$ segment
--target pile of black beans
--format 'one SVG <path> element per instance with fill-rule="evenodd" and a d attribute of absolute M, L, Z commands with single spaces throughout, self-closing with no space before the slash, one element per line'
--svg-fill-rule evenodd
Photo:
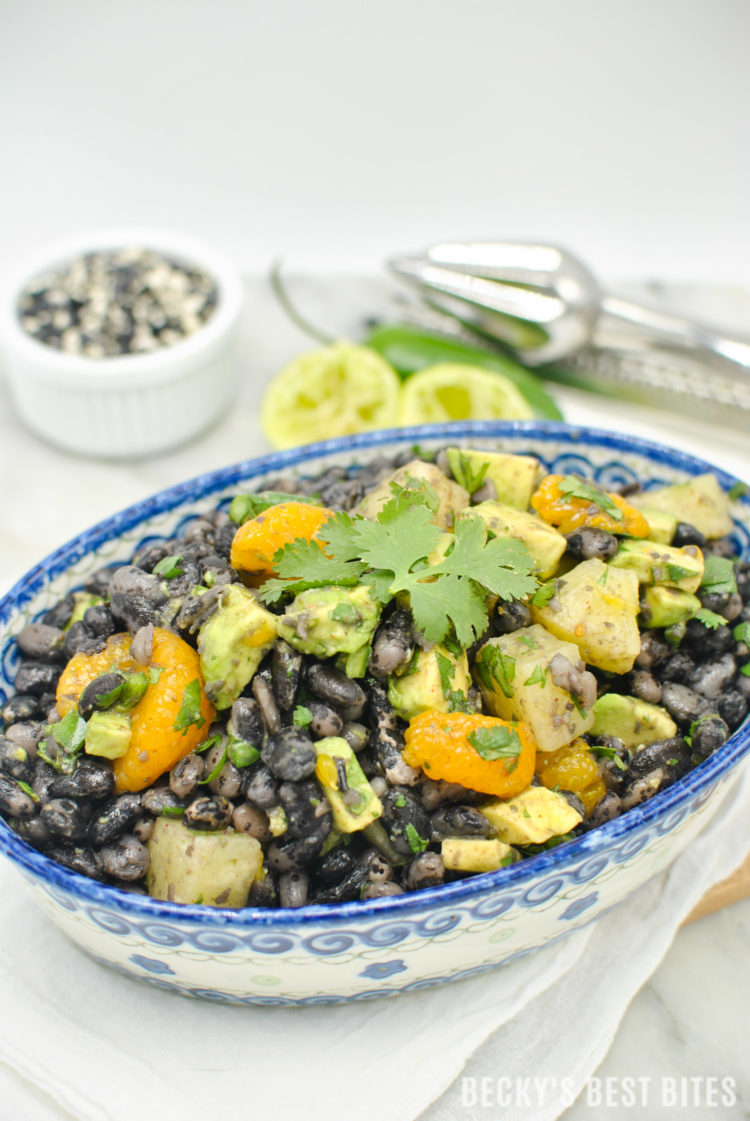
<path fill-rule="evenodd" d="M 70 594 L 20 634 L 16 692 L 1 709 L 5 730 L 0 739 L 0 811 L 20 836 L 61 864 L 92 878 L 142 893 L 150 855 L 146 843 L 159 815 L 179 816 L 193 830 L 215 830 L 229 826 L 255 836 L 263 845 L 268 876 L 253 887 L 248 905 L 271 907 L 377 898 L 437 885 L 457 875 L 445 872 L 439 852 L 442 837 L 486 837 L 491 827 L 476 807 L 487 796 L 453 784 L 432 781 L 406 764 L 401 755 L 405 725 L 388 702 L 386 676 L 412 657 L 416 640 L 408 613 L 390 605 L 378 627 L 367 677 L 352 681 L 330 662 L 303 655 L 280 639 L 228 716 L 233 734 L 260 748 L 260 758 L 243 767 L 226 758 L 222 741 L 186 757 L 146 791 L 116 794 L 110 762 L 83 754 L 71 774 L 62 773 L 40 756 L 54 750 L 46 726 L 56 721 L 55 688 L 64 665 L 76 652 L 100 650 L 110 634 L 127 630 L 146 652 L 153 626 L 170 627 L 195 646 L 197 629 L 214 608 L 219 588 L 240 578 L 228 562 L 235 525 L 221 511 L 194 519 L 179 539 L 149 544 L 136 553 L 131 564 L 95 572 L 85 589 L 105 598 L 68 626 L 76 603 Z M 750 702 L 750 678 L 739 671 L 750 659 L 750 649 L 732 634 L 739 622 L 750 621 L 750 563 L 736 560 L 737 594 L 703 597 L 704 605 L 727 621 L 713 630 L 691 621 L 677 645 L 658 630 L 644 630 L 641 653 L 632 672 L 619 678 L 601 674 L 600 688 L 628 693 L 668 709 L 680 734 L 631 753 L 619 739 L 598 737 L 600 773 L 608 791 L 588 817 L 575 793 L 563 792 L 585 817 L 576 834 L 607 821 L 660 792 L 721 747 L 746 716 Z M 383 816 L 364 833 L 334 840 L 329 806 L 315 777 L 314 740 L 333 734 L 346 738 L 384 806 Z M 361 469 L 333 468 L 315 479 L 279 478 L 268 480 L 264 489 L 319 495 L 327 507 L 352 510 L 367 490 L 414 455 L 410 452 L 393 459 L 378 458 Z M 574 558 L 611 555 L 614 541 L 600 530 L 570 535 L 569 550 Z M 521 602 L 501 605 L 485 637 L 529 624 L 528 608 Z M 729 541 L 704 542 L 692 526 L 679 527 L 680 543 L 697 543 L 708 552 L 732 555 Z M 179 553 L 181 572 L 167 579 L 152 572 L 160 560 Z M 293 721 L 296 706 L 306 706 L 312 721 L 302 728 Z M 201 596 L 192 595 L 192 587 L 203 583 L 211 589 Z M 221 719 L 211 730 L 225 736 L 227 720 Z"/>

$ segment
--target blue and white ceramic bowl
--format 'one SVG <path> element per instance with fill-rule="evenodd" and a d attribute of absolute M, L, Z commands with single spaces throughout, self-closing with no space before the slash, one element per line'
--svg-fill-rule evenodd
<path fill-rule="evenodd" d="M 334 906 L 307 906 L 297 910 L 224 910 L 166 903 L 94 882 L 51 862 L 0 823 L 0 848 L 21 870 L 37 900 L 63 932 L 101 962 L 156 985 L 190 995 L 224 1001 L 265 1004 L 307 1004 L 359 999 L 417 989 L 488 970 L 566 935 L 626 899 L 636 888 L 668 866 L 719 810 L 743 757 L 750 751 L 750 725 L 746 721 L 721 750 L 665 792 L 581 838 L 512 867 L 413 894 Z M 283 470 L 311 474 L 335 463 L 364 462 L 375 455 L 395 453 L 415 444 L 428 448 L 455 442 L 537 455 L 551 471 L 589 475 L 607 487 L 647 478 L 661 485 L 713 469 L 727 492 L 737 481 L 697 459 L 649 443 L 606 432 L 551 423 L 495 422 L 427 427 L 369 434 L 265 457 L 199 477 L 131 507 L 70 542 L 31 570 L 0 603 L 0 695 L 10 693 L 17 663 L 14 635 L 100 566 L 127 560 L 144 540 L 173 536 L 186 521 L 229 500 L 238 489 L 258 487 L 266 476 Z M 736 544 L 742 555 L 750 558 L 750 502 L 744 497 L 733 504 Z"/>

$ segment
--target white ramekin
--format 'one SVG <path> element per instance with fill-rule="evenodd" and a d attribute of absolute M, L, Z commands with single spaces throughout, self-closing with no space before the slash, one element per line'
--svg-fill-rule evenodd
<path fill-rule="evenodd" d="M 183 442 L 210 426 L 230 404 L 236 380 L 238 324 L 242 305 L 242 286 L 237 270 L 209 246 L 177 231 L 144 227 L 115 227 L 89 231 L 56 243 L 23 263 L 5 283 L 0 301 L 0 336 L 11 395 L 21 419 L 44 441 L 84 455 L 104 457 L 135 457 L 159 452 Z M 215 313 L 193 336 L 152 353 L 95 359 L 64 353 L 30 336 L 19 323 L 18 300 L 25 286 L 33 277 L 84 253 L 132 246 L 154 249 L 205 269 L 217 283 L 218 297 Z"/>

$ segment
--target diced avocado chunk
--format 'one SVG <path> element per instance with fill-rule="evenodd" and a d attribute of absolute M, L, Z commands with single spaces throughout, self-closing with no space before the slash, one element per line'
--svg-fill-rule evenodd
<path fill-rule="evenodd" d="M 443 712 L 453 711 L 466 705 L 468 692 L 471 682 L 466 652 L 453 653 L 440 644 L 429 650 L 418 650 L 408 671 L 400 675 L 391 675 L 388 680 L 388 694 L 390 702 L 399 716 L 407 721 L 422 712 L 432 710 Z"/>
<path fill-rule="evenodd" d="M 648 703 L 636 697 L 609 693 L 598 698 L 594 706 L 594 723 L 590 731 L 593 736 L 613 736 L 619 738 L 629 747 L 638 747 L 663 739 L 674 737 L 677 733 L 677 726 L 667 711 L 660 706 Z"/>
<path fill-rule="evenodd" d="M 569 743 L 589 729 L 593 721 L 593 713 L 582 708 L 566 689 L 555 683 L 549 670 L 550 662 L 557 656 L 562 656 L 578 672 L 584 671 L 577 645 L 557 638 L 539 624 L 488 640 L 476 654 L 474 670 L 487 709 L 492 715 L 511 720 L 518 720 L 530 726 L 539 751 L 549 752 Z"/>
<path fill-rule="evenodd" d="M 84 749 L 87 754 L 110 759 L 120 758 L 127 753 L 131 740 L 131 722 L 128 714 L 112 711 L 113 710 L 93 711 L 87 723 L 84 744 Z"/>
<path fill-rule="evenodd" d="M 622 541 L 616 554 L 609 563 L 611 567 L 631 570 L 636 573 L 639 583 L 649 585 L 656 584 L 678 588 L 687 592 L 695 592 L 700 585 L 704 569 L 704 559 L 701 550 L 694 546 L 686 546 L 679 548 L 642 539 L 629 538 Z"/>
<path fill-rule="evenodd" d="M 248 834 L 229 830 L 221 832 L 206 832 L 190 831 L 181 821 L 161 817 L 156 820 L 152 834 L 147 844 L 150 854 L 150 865 L 147 874 L 147 889 L 154 898 L 187 904 L 202 902 L 207 906 L 237 908 L 245 906 L 251 886 L 259 871 L 262 861 L 262 851 L 259 841 Z"/>
<path fill-rule="evenodd" d="M 709 539 L 722 537 L 731 532 L 733 528 L 729 507 L 729 500 L 713 474 L 702 474 L 686 482 L 645 491 L 641 494 L 632 496 L 629 500 L 640 509 L 650 508 L 664 511 L 675 516 L 679 522 L 691 524 Z"/>
<path fill-rule="evenodd" d="M 340 653 L 337 658 L 337 665 L 339 669 L 352 679 L 362 678 L 366 675 L 370 657 L 372 652 L 372 644 L 369 642 L 348 654 Z"/>
<path fill-rule="evenodd" d="M 287 607 L 284 615 L 278 618 L 278 634 L 298 651 L 325 658 L 338 654 L 354 654 L 370 643 L 380 616 L 380 605 L 373 597 L 368 585 L 359 585 L 353 588 L 334 586 L 310 589 L 299 594 Z"/>
<path fill-rule="evenodd" d="M 532 494 L 536 488 L 542 472 L 541 464 L 535 457 L 505 453 L 487 452 L 477 449 L 447 448 L 446 455 L 455 480 L 472 494 L 487 481 L 494 487 L 497 500 L 517 510 L 528 510 Z"/>
<path fill-rule="evenodd" d="M 554 597 L 542 606 L 531 605 L 532 619 L 563 640 L 575 643 L 586 663 L 614 673 L 626 673 L 632 668 L 642 645 L 637 623 L 639 609 L 638 582 L 634 571 L 612 568 L 599 559 L 593 558 L 582 562 L 556 581 Z"/>
<path fill-rule="evenodd" d="M 441 857 L 446 870 L 470 873 L 478 873 L 492 871 L 513 863 L 516 855 L 509 845 L 497 839 L 480 839 L 468 838 L 445 838 L 441 844 Z"/>
<path fill-rule="evenodd" d="M 316 774 L 331 807 L 334 827 L 342 833 L 351 833 L 365 828 L 382 815 L 382 804 L 369 783 L 350 745 L 341 737 L 327 737 L 315 743 L 317 757 Z"/>
<path fill-rule="evenodd" d="M 67 632 L 73 624 L 77 622 L 82 621 L 85 613 L 89 607 L 95 606 L 105 603 L 104 599 L 99 595 L 92 593 L 80 591 L 73 593 L 74 604 L 74 608 L 70 618 L 62 629 Z"/>
<path fill-rule="evenodd" d="M 701 602 L 694 594 L 676 588 L 654 585 L 644 588 L 642 596 L 641 624 L 647 629 L 664 628 L 686 621 L 694 616 L 701 608 Z"/>
<path fill-rule="evenodd" d="M 562 794 L 544 787 L 532 786 L 508 800 L 495 799 L 480 805 L 479 810 L 490 823 L 498 839 L 509 845 L 541 844 L 554 837 L 564 835 L 576 827 L 583 819 Z"/>
<path fill-rule="evenodd" d="M 265 609 L 250 590 L 239 584 L 228 584 L 221 590 L 217 611 L 199 628 L 198 643 L 201 669 L 207 697 L 217 709 L 224 709 L 230 706 L 253 677 L 266 653 L 272 648 L 277 636 L 277 617 Z"/>
<path fill-rule="evenodd" d="M 526 545 L 533 560 L 536 574 L 543 580 L 547 579 L 555 573 L 559 561 L 566 549 L 567 543 L 565 537 L 534 514 L 520 510 L 493 500 L 487 500 L 462 512 L 459 517 L 480 517 L 489 533 L 497 537 L 512 537 L 522 541 Z"/>
<path fill-rule="evenodd" d="M 664 544 L 670 544 L 674 536 L 678 522 L 677 517 L 672 514 L 649 507 L 641 508 L 641 512 L 648 522 L 649 526 L 648 540 Z"/>
<path fill-rule="evenodd" d="M 449 478 L 436 465 L 415 459 L 390 475 L 364 497 L 359 506 L 357 512 L 368 519 L 375 520 L 379 512 L 393 496 L 393 483 L 400 487 L 418 487 L 423 482 L 434 502 L 435 508 L 432 520 L 434 524 L 446 529 L 452 526 L 455 513 L 469 505 L 469 494 L 465 489 Z"/>

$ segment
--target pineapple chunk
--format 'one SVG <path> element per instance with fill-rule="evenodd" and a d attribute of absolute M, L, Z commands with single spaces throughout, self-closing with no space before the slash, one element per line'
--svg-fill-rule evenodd
<path fill-rule="evenodd" d="M 258 874 L 263 858 L 260 843 L 248 834 L 228 830 L 220 832 L 201 832 L 189 830 L 180 820 L 157 818 L 147 846 L 150 854 L 150 864 L 147 876 L 148 891 L 154 898 L 186 904 L 202 903 L 208 906 L 238 908 L 245 906 L 252 882 Z"/>
<path fill-rule="evenodd" d="M 433 490 L 438 503 L 432 519 L 435 524 L 446 529 L 452 526 L 455 513 L 469 505 L 469 494 L 465 489 L 449 478 L 436 465 L 417 460 L 413 460 L 390 475 L 380 483 L 363 498 L 356 512 L 369 519 L 375 520 L 382 509 L 393 496 L 392 483 L 402 487 L 413 485 L 417 487 L 422 483 Z"/>
<path fill-rule="evenodd" d="M 531 786 L 509 800 L 494 799 L 479 806 L 479 810 L 490 823 L 498 839 L 510 845 L 541 844 L 556 836 L 565 835 L 582 822 L 582 817 L 568 802 L 562 794 L 544 787 Z"/>
<path fill-rule="evenodd" d="M 696 476 L 688 482 L 645 491 L 641 494 L 630 496 L 629 501 L 640 509 L 651 508 L 674 515 L 679 521 L 691 524 L 709 539 L 722 537 L 731 532 L 733 525 L 730 514 L 728 497 L 722 490 L 714 474 Z"/>
<path fill-rule="evenodd" d="M 516 509 L 526 511 L 530 504 L 531 497 L 543 473 L 539 460 L 534 457 L 517 454 L 492 452 L 475 449 L 454 448 L 446 448 L 447 459 L 455 479 L 469 491 L 477 490 L 476 480 L 480 479 L 479 486 L 486 482 L 493 485 L 498 501 Z"/>
<path fill-rule="evenodd" d="M 538 624 L 488 641 L 478 652 L 475 661 L 475 674 L 489 713 L 507 719 L 521 721 L 531 726 L 539 751 L 550 752 L 572 741 L 590 728 L 593 722 L 593 712 L 585 710 L 571 695 L 570 691 L 555 682 L 549 666 L 556 657 L 570 664 L 571 671 L 580 678 L 584 686 L 591 686 L 592 700 L 595 695 L 595 683 L 581 664 L 577 646 L 559 639 Z"/>
<path fill-rule="evenodd" d="M 447 870 L 463 872 L 478 873 L 490 871 L 512 864 L 516 856 L 509 845 L 497 839 L 467 838 L 446 838 L 441 843 L 441 855 L 444 866 Z"/>
<path fill-rule="evenodd" d="M 611 568 L 599 559 L 589 559 L 579 564 L 557 582 L 554 598 L 543 606 L 531 606 L 532 619 L 563 640 L 576 643 L 584 662 L 613 673 L 625 673 L 632 669 L 642 646 L 636 618 L 639 612 L 638 581 L 635 571 Z"/>

